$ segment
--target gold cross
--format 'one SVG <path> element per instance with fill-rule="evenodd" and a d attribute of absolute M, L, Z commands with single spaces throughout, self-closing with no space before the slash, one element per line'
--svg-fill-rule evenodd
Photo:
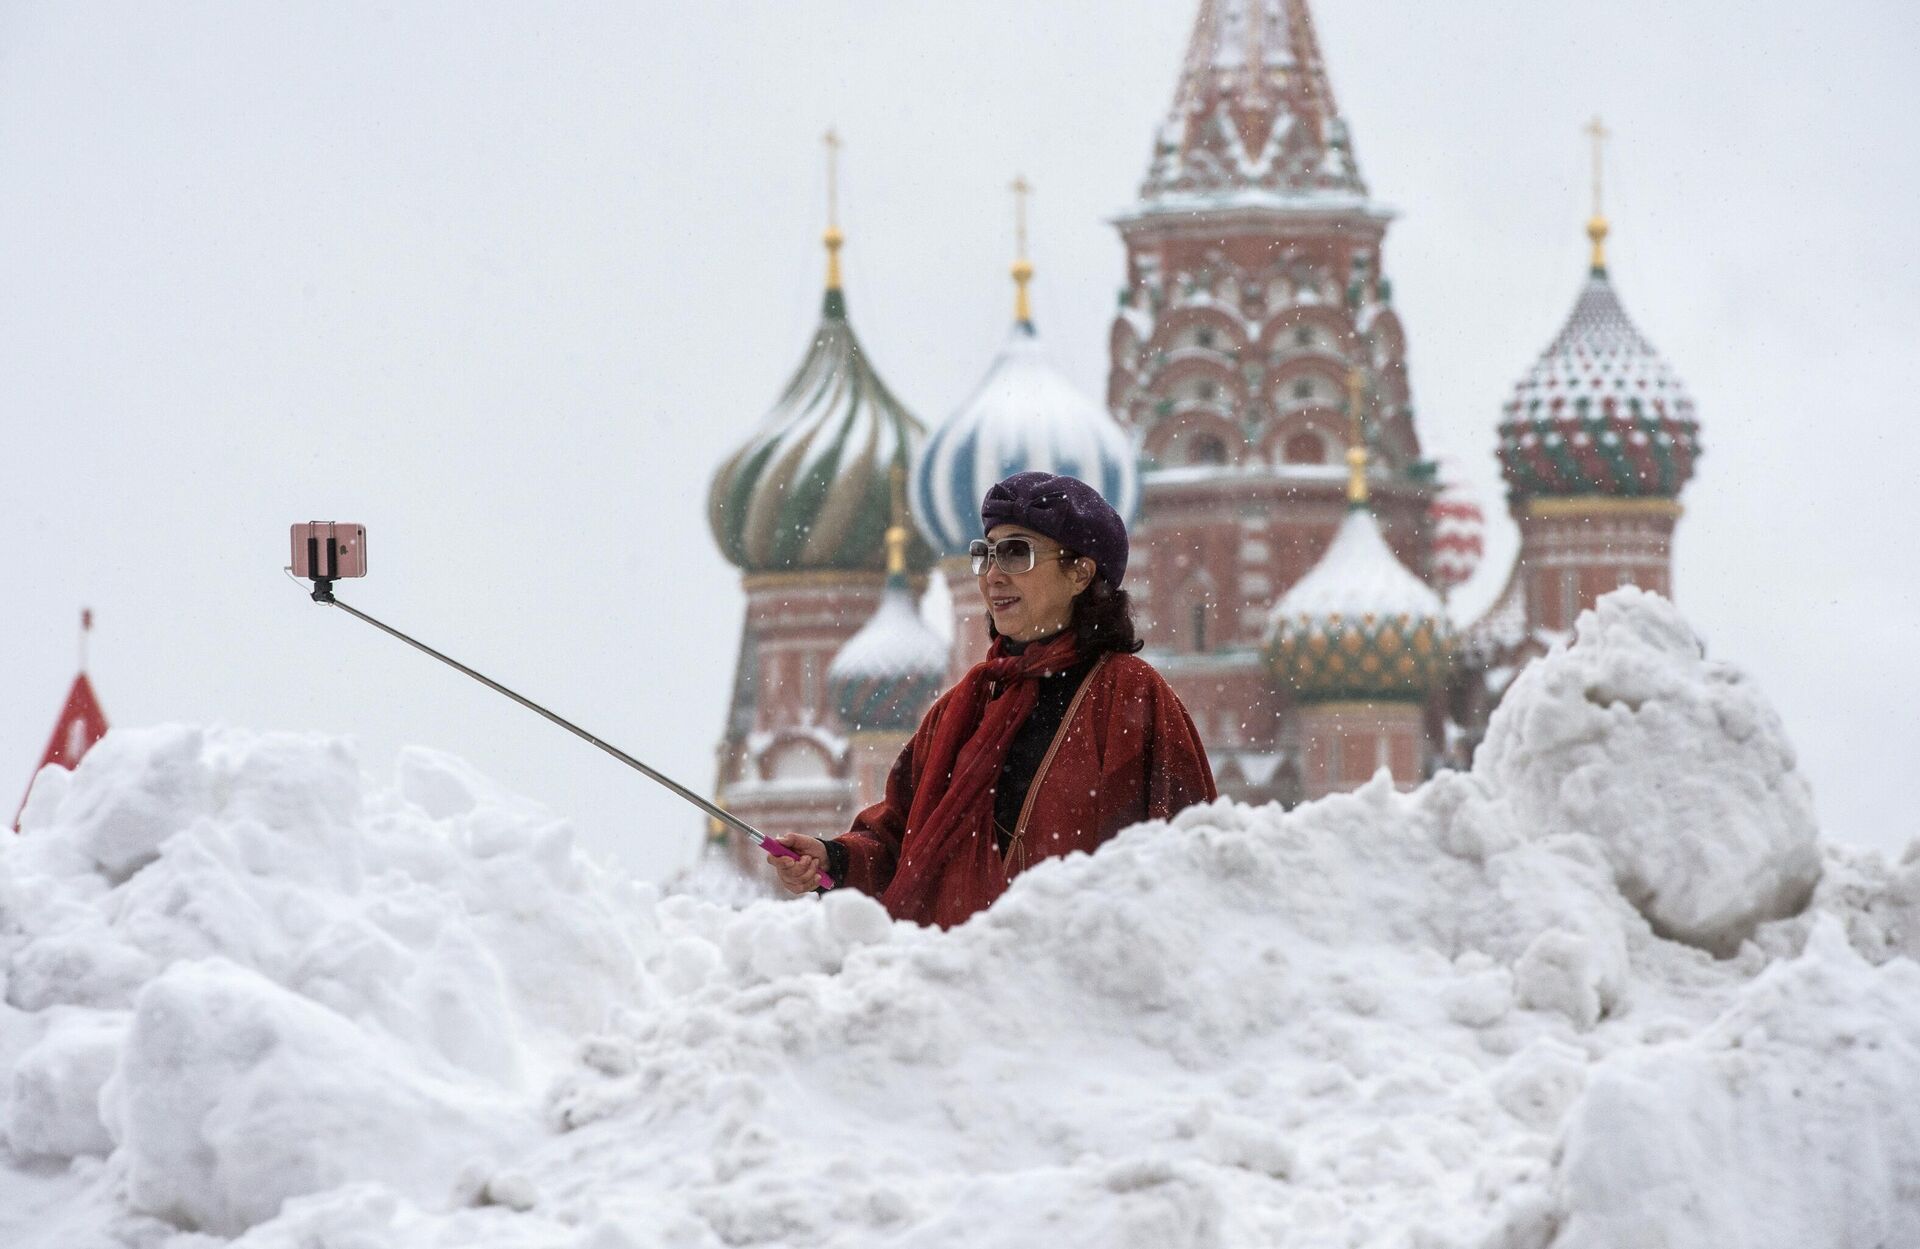
<path fill-rule="evenodd" d="M 1033 189 L 1023 175 L 1017 175 L 1010 188 L 1015 197 L 1016 217 L 1016 236 L 1017 258 L 1025 259 L 1027 255 L 1027 199 Z"/>
<path fill-rule="evenodd" d="M 835 128 L 830 127 L 823 137 L 823 142 L 827 150 L 827 173 L 828 225 L 830 229 L 837 227 L 837 172 L 838 152 L 843 143 Z"/>
<path fill-rule="evenodd" d="M 1611 135 L 1597 114 L 1585 128 L 1585 133 L 1591 137 L 1593 145 L 1593 216 L 1597 218 L 1602 216 L 1602 179 L 1603 145 Z"/>

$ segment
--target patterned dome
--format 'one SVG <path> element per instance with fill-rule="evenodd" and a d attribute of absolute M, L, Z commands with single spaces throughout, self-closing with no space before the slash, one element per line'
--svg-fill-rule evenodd
<path fill-rule="evenodd" d="M 844 644 L 828 668 L 828 692 L 849 731 L 912 731 L 941 690 L 948 662 L 947 644 L 923 621 L 903 572 L 890 575 L 880 604 L 871 619 Z"/>
<path fill-rule="evenodd" d="M 1584 495 L 1675 497 L 1689 478 L 1700 449 L 1693 404 L 1671 369 L 1627 318 L 1603 267 L 1595 266 L 1565 327 L 1515 390 L 1499 429 L 1499 458 L 1514 497 Z"/>
<path fill-rule="evenodd" d="M 726 559 L 747 572 L 784 572 L 810 570 L 879 571 L 884 567 L 883 538 L 890 516 L 889 472 L 895 465 L 906 466 L 924 436 L 924 427 L 892 394 L 872 366 L 847 319 L 844 296 L 836 284 L 827 291 L 821 323 L 808 352 L 787 387 L 752 437 L 718 468 L 710 488 L 708 508 L 711 528 Z M 931 560 L 923 547 L 912 552 L 912 565 L 923 569 Z"/>
<path fill-rule="evenodd" d="M 916 521 L 937 552 L 946 555 L 962 554 L 971 540 L 979 536 L 979 509 L 988 488 L 1013 473 L 1035 469 L 1077 477 L 1095 487 L 1123 518 L 1131 521 L 1139 499 L 1137 459 L 1126 435 L 1103 407 L 1082 395 L 1047 358 L 1030 320 L 1021 319 L 972 396 L 932 433 L 913 470 L 911 508 Z"/>
<path fill-rule="evenodd" d="M 1402 564 L 1385 540 L 1372 513 L 1363 506 L 1350 508 L 1322 559 L 1281 598 L 1269 618 L 1265 657 L 1276 680 L 1308 703 L 1342 699 L 1420 701 L 1446 680 L 1453 633 L 1439 596 Z"/>
<path fill-rule="evenodd" d="M 1442 593 L 1447 594 L 1470 579 L 1480 563 L 1484 541 L 1484 518 L 1480 506 L 1462 486 L 1456 482 L 1445 487 L 1428 505 L 1428 518 L 1432 535 L 1432 576 Z"/>

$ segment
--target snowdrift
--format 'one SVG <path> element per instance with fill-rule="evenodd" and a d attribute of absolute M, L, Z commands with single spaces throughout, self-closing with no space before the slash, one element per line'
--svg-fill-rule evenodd
<path fill-rule="evenodd" d="M 856 893 L 734 907 L 616 879 L 575 852 L 566 825 L 433 752 L 405 751 L 392 784 L 370 783 L 336 740 L 173 727 L 111 734 L 72 775 L 49 771 L 34 788 L 23 836 L 0 844 L 0 1242 L 12 1246 L 450 1247 L 835 1245 L 1180 1247 L 1282 1245 L 1516 1249 L 1738 1245 L 1751 1249 L 1920 1244 L 1920 866 L 1821 845 L 1779 720 L 1739 672 L 1712 661 L 1666 602 L 1627 590 L 1582 618 L 1574 644 L 1527 669 L 1496 718 L 1477 767 L 1401 796 L 1384 783 L 1286 813 L 1222 803 L 1127 831 L 1100 852 L 1036 867 L 989 912 L 948 934 L 896 924 Z"/>

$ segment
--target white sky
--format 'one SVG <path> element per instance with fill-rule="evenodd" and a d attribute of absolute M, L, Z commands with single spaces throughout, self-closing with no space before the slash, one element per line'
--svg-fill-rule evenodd
<path fill-rule="evenodd" d="M 1097 397 L 1123 253 L 1106 219 L 1131 199 L 1176 76 L 1195 0 L 987 0 L 941 5 L 761 0 L 753 3 L 564 5 L 0 5 L 0 532 L 8 638 L 0 659 L 0 801 L 17 801 L 72 677 L 77 608 L 95 607 L 94 680 L 114 724 L 185 720 L 352 733 L 376 772 L 403 742 L 444 747 L 576 819 L 584 840 L 659 878 L 691 860 L 701 819 L 589 747 L 365 626 L 312 605 L 281 574 L 287 524 L 319 516 L 368 524 L 373 572 L 350 600 L 555 707 L 699 789 L 709 788 L 743 601 L 704 524 L 707 475 L 768 406 L 803 349 L 818 306 L 823 188 L 819 134 L 840 127 L 851 315 L 886 378 L 929 425 L 959 404 L 988 362 L 1010 315 L 1011 177 L 1032 179 L 1037 317 L 1058 361 Z M 1611 269 L 1629 311 L 1697 398 L 1707 447 L 1678 536 L 1677 596 L 1712 648 L 1761 680 L 1797 742 L 1830 837 L 1895 848 L 1916 832 L 1909 793 L 1920 706 L 1915 493 L 1920 158 L 1911 137 L 1920 13 L 1907 3 L 1703 5 L 1321 0 L 1315 11 L 1336 90 L 1374 194 L 1403 213 L 1387 239 L 1423 439 L 1472 483 L 1496 521 L 1484 600 L 1514 547 L 1491 453 L 1501 402 L 1568 312 L 1583 274 L 1587 117 L 1610 125 Z"/>

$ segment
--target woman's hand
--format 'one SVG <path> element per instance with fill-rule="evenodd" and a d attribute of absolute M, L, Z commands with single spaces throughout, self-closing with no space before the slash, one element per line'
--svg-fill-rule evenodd
<path fill-rule="evenodd" d="M 781 834 L 772 839 L 801 855 L 799 860 L 776 856 L 769 852 L 768 860 L 773 866 L 781 884 L 789 891 L 796 894 L 809 893 L 819 886 L 819 876 L 826 868 L 826 852 L 823 844 L 818 838 L 796 834 Z"/>

